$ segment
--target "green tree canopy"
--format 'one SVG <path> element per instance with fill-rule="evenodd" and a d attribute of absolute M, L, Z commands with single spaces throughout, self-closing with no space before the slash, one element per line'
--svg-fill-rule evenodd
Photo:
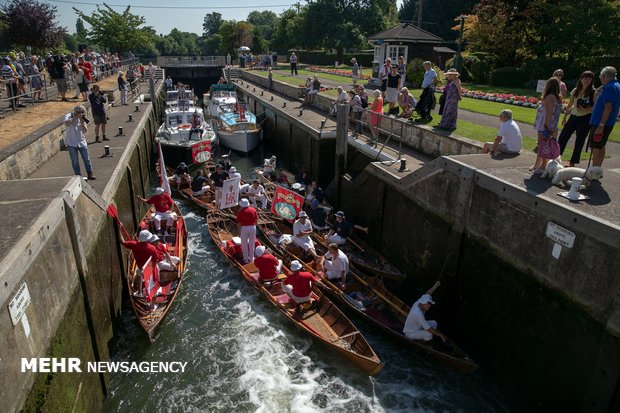
<path fill-rule="evenodd" d="M 56 14 L 57 10 L 55 6 L 39 2 L 35 0 L 11 0 L 0 7 L 0 27 L 4 27 L 1 33 L 3 39 L 7 39 L 11 45 L 19 47 L 31 47 L 37 50 L 48 48 L 52 49 L 62 45 L 67 30 L 56 23 Z"/>
<path fill-rule="evenodd" d="M 300 28 L 303 24 L 304 14 L 296 9 L 292 8 L 282 13 L 274 29 L 272 43 L 271 47 L 276 49 L 281 52 L 286 52 L 303 44 Z"/>
<path fill-rule="evenodd" d="M 158 37 L 155 41 L 155 46 L 161 55 L 174 56 L 186 56 L 197 55 L 201 53 L 201 49 L 199 43 L 199 37 L 194 33 L 182 32 L 175 28 L 167 35 Z"/>
<path fill-rule="evenodd" d="M 154 37 L 152 28 L 145 26 L 145 21 L 144 17 L 132 14 L 129 6 L 121 13 L 115 12 L 108 4 L 103 3 L 103 8 L 98 5 L 96 11 L 91 14 L 86 14 L 75 8 L 73 9 L 79 17 L 91 26 L 87 36 L 88 40 L 108 49 L 113 52 L 126 52 L 131 50 L 140 48 L 144 43 L 153 43 Z"/>
<path fill-rule="evenodd" d="M 221 26 L 223 21 L 220 13 L 215 12 L 208 14 L 204 17 L 203 26 L 203 32 L 204 36 L 210 36 L 219 32 Z"/>

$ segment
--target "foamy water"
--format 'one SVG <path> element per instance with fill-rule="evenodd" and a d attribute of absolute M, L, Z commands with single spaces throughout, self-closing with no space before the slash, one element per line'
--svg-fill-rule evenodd
<path fill-rule="evenodd" d="M 256 292 L 220 253 L 210 239 L 205 223 L 204 213 L 186 204 L 181 204 L 189 229 L 189 263 L 181 290 L 154 343 L 150 343 L 139 327 L 129 305 L 125 305 L 112 352 L 113 360 L 144 361 L 188 361 L 185 374 L 115 374 L 111 376 L 110 396 L 105 405 L 105 412 L 285 412 L 398 412 L 507 411 L 508 407 L 501 395 L 481 372 L 468 375 L 461 375 L 442 369 L 407 349 L 403 349 L 360 320 L 353 319 L 385 364 L 381 373 L 371 379 L 345 359 L 300 331 Z"/>

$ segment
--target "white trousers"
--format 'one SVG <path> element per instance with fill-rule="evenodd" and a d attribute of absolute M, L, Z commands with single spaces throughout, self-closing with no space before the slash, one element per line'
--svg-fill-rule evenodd
<path fill-rule="evenodd" d="M 314 249 L 314 245 L 312 240 L 309 235 L 304 235 L 306 236 L 297 237 L 299 236 L 293 236 L 293 243 L 298 246 L 304 249 L 304 251 L 307 251 L 311 249 Z"/>
<path fill-rule="evenodd" d="M 408 339 L 413 340 L 421 340 L 428 341 L 432 340 L 433 336 L 433 334 L 425 330 L 417 330 L 419 331 L 403 333 Z M 436 329 L 438 324 L 435 320 L 427 320 L 427 322 L 431 328 Z"/>
<path fill-rule="evenodd" d="M 252 262 L 254 258 L 254 254 L 256 234 L 256 226 L 241 226 L 240 230 L 241 246 L 244 262 Z"/>
<path fill-rule="evenodd" d="M 336 234 L 329 236 L 327 239 L 328 243 L 334 243 L 338 245 L 342 245 L 346 244 L 346 238 L 344 238 L 337 234 Z"/>
<path fill-rule="evenodd" d="M 282 284 L 282 289 L 295 303 L 299 304 L 307 302 L 311 300 L 312 293 L 305 297 L 299 297 L 295 296 L 292 291 L 293 289 L 292 285 L 288 285 Z"/>
<path fill-rule="evenodd" d="M 180 262 L 180 258 L 175 256 L 171 256 L 172 260 L 172 264 L 167 258 L 157 263 L 158 269 L 161 271 L 173 271 L 175 270 L 174 266 L 175 266 Z"/>
<path fill-rule="evenodd" d="M 155 227 L 157 231 L 161 230 L 161 221 L 165 219 L 166 221 L 166 225 L 170 228 L 173 224 L 174 220 L 172 214 L 173 213 L 165 212 L 155 212 L 155 214 L 153 214 L 152 218 L 155 224 Z"/>
<path fill-rule="evenodd" d="M 332 280 L 333 279 L 338 279 L 342 278 L 342 271 L 338 269 L 337 270 L 332 262 L 333 261 L 325 260 L 323 264 L 325 268 L 326 275 L 328 279 Z"/>
<path fill-rule="evenodd" d="M 203 188 L 199 191 L 195 192 L 192 191 L 192 195 L 194 196 L 198 196 L 202 195 L 207 192 L 210 188 L 210 186 L 206 185 L 208 186 L 201 187 Z"/>
<path fill-rule="evenodd" d="M 250 201 L 253 207 L 257 207 L 257 201 L 256 203 L 257 198 L 259 199 L 261 204 L 260 208 L 264 210 L 267 206 L 267 199 L 265 195 L 260 196 L 256 195 L 254 196 L 250 195 L 249 198 Z"/>

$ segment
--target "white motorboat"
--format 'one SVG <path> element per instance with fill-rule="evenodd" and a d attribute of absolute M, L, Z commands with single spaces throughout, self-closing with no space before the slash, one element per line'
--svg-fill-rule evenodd
<path fill-rule="evenodd" d="M 193 105 L 193 94 L 185 92 L 178 93 L 178 91 L 168 91 L 166 96 L 172 99 L 167 101 L 167 106 L 165 110 L 165 122 L 160 126 L 155 138 L 160 141 L 166 163 L 170 165 L 177 165 L 184 161 L 187 165 L 204 163 L 210 159 L 218 137 L 211 126 L 205 119 L 203 109 Z"/>
<path fill-rule="evenodd" d="M 211 96 L 208 106 L 210 115 L 212 119 L 212 125 L 217 135 L 220 144 L 234 150 L 246 153 L 257 147 L 261 140 L 262 136 L 262 132 L 260 127 L 256 121 L 256 116 L 250 112 L 248 104 L 239 102 L 235 90 L 235 85 L 229 84 L 218 84 L 211 87 Z"/>

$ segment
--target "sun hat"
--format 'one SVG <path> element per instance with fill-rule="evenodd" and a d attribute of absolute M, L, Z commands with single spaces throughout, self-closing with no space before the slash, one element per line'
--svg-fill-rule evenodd
<path fill-rule="evenodd" d="M 261 257 L 264 253 L 266 248 L 263 246 L 261 245 L 256 247 L 255 254 L 256 257 Z"/>
<path fill-rule="evenodd" d="M 450 68 L 443 74 L 446 75 L 455 75 L 460 76 L 460 73 L 454 68 Z"/>
<path fill-rule="evenodd" d="M 151 243 L 156 242 L 154 241 L 159 241 L 160 239 L 156 234 L 152 234 L 148 241 Z"/>
<path fill-rule="evenodd" d="M 231 173 L 237 172 L 236 168 L 237 167 L 231 166 L 229 170 L 229 172 L 233 172 Z"/>
<path fill-rule="evenodd" d="M 302 266 L 297 260 L 292 260 L 294 261 L 291 261 L 290 269 L 293 271 L 297 271 L 301 270 Z"/>
<path fill-rule="evenodd" d="M 139 234 L 139 241 L 142 242 L 148 242 L 152 235 L 150 231 L 146 230 L 142 230 Z"/>
<path fill-rule="evenodd" d="M 244 208 L 249 207 L 250 204 L 247 198 L 242 198 L 239 202 L 240 207 Z"/>
<path fill-rule="evenodd" d="M 161 187 L 156 187 L 154 191 L 156 195 L 160 195 L 164 193 L 165 192 L 163 188 Z"/>

